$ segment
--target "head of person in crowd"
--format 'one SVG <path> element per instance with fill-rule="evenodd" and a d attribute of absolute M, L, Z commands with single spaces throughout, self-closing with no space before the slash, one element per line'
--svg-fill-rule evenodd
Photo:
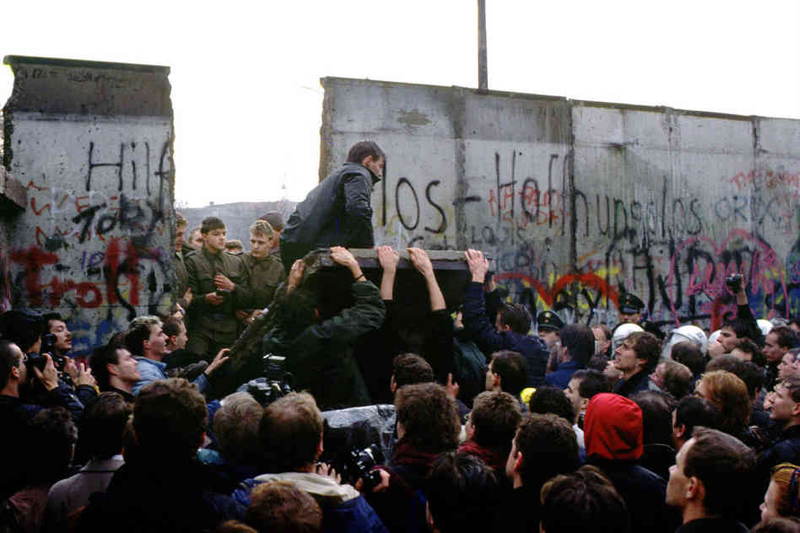
<path fill-rule="evenodd" d="M 316 533 L 322 531 L 323 515 L 320 506 L 310 494 L 300 489 L 292 483 L 287 481 L 272 481 L 257 485 L 252 491 L 250 495 L 251 502 L 245 513 L 245 522 L 257 531 L 265 532 L 300 533 Z"/>
<path fill-rule="evenodd" d="M 732 373 L 741 379 L 746 385 L 751 400 L 755 400 L 764 384 L 766 376 L 763 368 L 757 366 L 753 363 L 749 361 L 743 361 L 731 354 L 725 354 L 717 357 L 709 361 L 705 371 L 710 372 L 722 370 Z"/>
<path fill-rule="evenodd" d="M 356 143 L 349 149 L 346 162 L 359 164 L 368 169 L 376 178 L 382 178 L 386 159 L 385 152 L 373 141 L 361 141 Z"/>
<path fill-rule="evenodd" d="M 757 365 L 762 367 L 766 365 L 766 359 L 760 347 L 749 338 L 740 339 L 730 354 L 743 361 L 750 361 Z"/>
<path fill-rule="evenodd" d="M 508 350 L 502 350 L 492 354 L 492 357 L 488 365 L 486 373 L 486 390 L 507 392 L 516 398 L 518 398 L 521 391 L 525 388 L 527 377 L 525 360 L 520 353 Z"/>
<path fill-rule="evenodd" d="M 564 391 L 565 394 L 572 404 L 580 420 L 580 416 L 585 413 L 586 407 L 591 398 L 600 393 L 610 393 L 612 389 L 611 383 L 608 379 L 601 371 L 590 369 L 576 371 L 573 375 L 567 387 Z"/>
<path fill-rule="evenodd" d="M 683 342 L 690 342 L 702 351 L 706 349 L 708 339 L 704 331 L 696 325 L 684 325 L 672 330 L 669 338 L 664 344 L 662 354 L 662 359 L 666 359 L 670 357 L 674 345 Z"/>
<path fill-rule="evenodd" d="M 542 512 L 541 531 L 548 533 L 574 533 L 588 531 L 599 533 L 626 533 L 630 531 L 630 523 L 625 502 L 612 483 L 598 468 L 586 464 L 574 472 L 556 476 L 542 488 Z"/>
<path fill-rule="evenodd" d="M 393 395 L 396 393 L 397 389 L 405 385 L 432 382 L 436 379 L 431 365 L 425 359 L 418 355 L 410 353 L 406 353 L 395 356 L 392 363 L 393 371 L 390 380 L 390 389 Z"/>
<path fill-rule="evenodd" d="M 783 380 L 793 376 L 800 376 L 800 361 L 798 357 L 800 353 L 800 348 L 792 348 L 784 354 L 778 366 L 778 379 Z"/>
<path fill-rule="evenodd" d="M 553 311 L 547 311 L 540 312 L 537 318 L 537 328 L 538 334 L 550 349 L 560 341 L 560 331 L 564 326 L 563 320 Z"/>
<path fill-rule="evenodd" d="M 587 326 L 579 324 L 570 324 L 563 327 L 559 332 L 561 348 L 560 361 L 571 361 L 577 364 L 580 368 L 584 368 L 594 354 L 594 336 L 591 329 Z"/>
<path fill-rule="evenodd" d="M 620 297 L 619 304 L 619 315 L 620 323 L 629 323 L 638 324 L 642 318 L 642 311 L 644 310 L 645 306 L 641 299 L 635 295 L 630 293 L 625 293 Z"/>
<path fill-rule="evenodd" d="M 510 304 L 505 302 L 501 304 L 496 316 L 495 325 L 498 332 L 510 331 L 522 335 L 527 335 L 531 328 L 532 319 L 530 313 L 526 307 L 520 304 Z"/>
<path fill-rule="evenodd" d="M 28 465 L 27 470 L 28 485 L 32 486 L 44 483 L 52 483 L 66 476 L 73 457 L 78 437 L 78 430 L 67 410 L 61 407 L 55 407 L 39 411 L 30 422 L 25 457 L 19 458 Z"/>
<path fill-rule="evenodd" d="M 631 323 L 624 323 L 615 328 L 612 337 L 612 341 L 611 352 L 613 356 L 618 348 L 624 341 L 627 337 L 636 332 L 644 332 L 643 328 L 637 324 Z"/>
<path fill-rule="evenodd" d="M 617 348 L 615 353 L 614 366 L 622 375 L 622 379 L 628 380 L 635 375 L 640 374 L 650 374 L 655 368 L 658 363 L 660 352 L 660 341 L 653 335 L 646 332 L 634 332 L 629 335 Z"/>
<path fill-rule="evenodd" d="M 800 467 L 790 463 L 782 463 L 773 467 L 768 488 L 764 496 L 764 500 L 760 507 L 761 513 L 761 520 L 765 521 L 777 518 L 800 517 Z"/>
<path fill-rule="evenodd" d="M 72 349 L 72 334 L 67 325 L 59 313 L 48 313 L 43 316 L 46 322 L 46 332 L 54 335 L 55 341 L 53 344 L 53 355 L 64 356 L 68 354 Z"/>
<path fill-rule="evenodd" d="M 201 227 L 197 227 L 192 229 L 189 240 L 189 245 L 199 251 L 203 246 L 203 241 L 204 243 Z"/>
<path fill-rule="evenodd" d="M 501 471 L 510 450 L 512 441 L 522 418 L 522 413 L 518 401 L 508 393 L 485 391 L 476 396 L 473 403 L 473 407 L 465 428 L 468 440 L 473 442 L 477 446 L 468 446 L 465 451 L 479 455 L 488 465 Z"/>
<path fill-rule="evenodd" d="M 722 431 L 736 436 L 741 435 L 749 423 L 752 407 L 746 384 L 735 374 L 722 370 L 706 372 L 697 383 L 695 393 L 712 404 L 721 412 L 718 426 Z"/>
<path fill-rule="evenodd" d="M 786 326 L 785 322 L 781 321 L 777 323 L 773 323 L 773 320 L 769 320 L 761 318 L 756 320 L 757 325 L 763 338 L 765 338 L 774 327 L 781 326 Z"/>
<path fill-rule="evenodd" d="M 258 402 L 247 392 L 236 392 L 226 397 L 221 401 L 221 405 L 214 415 L 212 426 L 214 434 L 217 439 L 220 453 L 227 462 L 234 465 L 242 465 L 255 466 L 260 464 L 262 454 L 259 439 L 259 429 L 264 410 Z"/>
<path fill-rule="evenodd" d="M 272 250 L 275 232 L 269 223 L 263 220 L 257 220 L 249 227 L 250 237 L 250 254 L 255 258 L 264 258 L 268 256 Z"/>
<path fill-rule="evenodd" d="M 8 340 L 0 339 L 0 395 L 15 397 L 19 397 L 20 392 L 20 388 L 26 381 L 28 377 L 28 370 L 26 365 L 27 357 L 16 344 Z"/>
<path fill-rule="evenodd" d="M 168 336 L 164 333 L 162 323 L 158 320 L 154 322 L 144 323 L 138 324 L 129 329 L 125 336 L 125 345 L 128 350 L 134 356 L 160 361 L 169 353 L 166 345 Z"/>
<path fill-rule="evenodd" d="M 672 433 L 672 415 L 676 402 L 671 395 L 658 391 L 642 391 L 637 393 L 630 398 L 638 405 L 642 412 L 643 432 L 643 442 L 645 446 L 656 444 L 664 445 L 672 448 L 673 444 Z"/>
<path fill-rule="evenodd" d="M 701 349 L 697 347 L 693 342 L 685 341 L 673 345 L 671 352 L 671 359 L 688 367 L 693 374 L 694 378 L 698 378 L 705 370 L 707 360 Z"/>
<path fill-rule="evenodd" d="M 194 385 L 183 379 L 170 378 L 152 382 L 144 386 L 139 392 L 134 406 L 133 423 L 137 446 L 137 456 L 145 457 L 147 461 L 168 464 L 182 464 L 193 459 L 197 449 L 202 444 L 207 426 L 207 409 L 205 399 Z"/>
<path fill-rule="evenodd" d="M 608 357 L 610 355 L 610 351 L 612 339 L 612 333 L 609 327 L 604 324 L 599 324 L 591 327 L 595 340 L 594 351 L 594 355 L 600 355 Z"/>
<path fill-rule="evenodd" d="M 278 211 L 271 211 L 260 217 L 258 219 L 267 222 L 273 231 L 271 250 L 275 250 L 279 248 L 280 242 L 280 236 L 285 226 L 283 217 Z"/>
<path fill-rule="evenodd" d="M 80 426 L 79 441 L 79 447 L 85 455 L 96 460 L 105 460 L 122 453 L 123 443 L 123 435 L 132 410 L 131 406 L 120 394 L 113 392 L 102 392 L 93 403 L 88 406 Z"/>
<path fill-rule="evenodd" d="M 661 390 L 670 394 L 675 400 L 679 400 L 691 392 L 692 392 L 693 376 L 692 372 L 687 366 L 672 360 L 667 359 L 657 365 L 656 368 L 650 376 L 650 380 Z"/>
<path fill-rule="evenodd" d="M 587 406 L 584 422 L 585 441 L 587 457 L 608 461 L 636 461 L 640 459 L 644 451 L 643 444 L 643 418 L 641 408 L 633 401 L 620 395 L 609 393 L 602 393 L 594 396 Z"/>
<path fill-rule="evenodd" d="M 751 533 L 800 533 L 800 518 L 791 517 L 789 518 L 772 518 L 758 523 L 751 529 Z"/>
<path fill-rule="evenodd" d="M 506 465 L 506 474 L 516 488 L 524 486 L 538 490 L 546 481 L 556 475 L 570 472 L 579 466 L 579 450 L 576 436 L 571 424 L 559 416 L 551 414 L 531 414 L 523 419 L 512 442 L 512 446 Z"/>
<path fill-rule="evenodd" d="M 460 533 L 466 531 L 491 531 L 500 500 L 500 485 L 495 471 L 478 458 L 469 454 L 448 452 L 440 455 L 433 463 L 426 483 L 424 492 L 427 499 L 427 514 L 429 526 L 433 532 L 450 533 Z"/>
<path fill-rule="evenodd" d="M 398 389 L 395 398 L 395 405 L 397 413 L 397 425 L 398 447 L 403 443 L 418 451 L 434 454 L 456 449 L 461 428 L 457 409 L 454 401 L 449 398 L 443 386 L 433 383 L 423 383 L 421 384 L 407 385 Z"/>
<path fill-rule="evenodd" d="M 241 255 L 244 251 L 244 247 L 241 241 L 237 239 L 233 239 L 231 240 L 226 240 L 225 245 L 225 251 L 231 254 L 236 255 Z"/>
<path fill-rule="evenodd" d="M 529 400 L 529 408 L 531 413 L 544 414 L 550 413 L 559 416 L 571 424 L 575 424 L 577 415 L 572 402 L 566 395 L 563 390 L 550 386 L 539 386 Z"/>
<path fill-rule="evenodd" d="M 720 418 L 719 410 L 712 404 L 705 399 L 695 396 L 687 396 L 680 400 L 672 414 L 672 441 L 675 449 L 678 450 L 691 438 L 695 427 L 705 427 L 715 429 Z"/>
<path fill-rule="evenodd" d="M 749 320 L 741 318 L 732 318 L 726 320 L 721 327 L 717 341 L 722 345 L 723 353 L 729 353 L 735 348 L 738 341 L 745 338 L 749 338 L 756 341 L 761 338 L 760 331 Z"/>
<path fill-rule="evenodd" d="M 314 399 L 310 394 L 292 392 L 268 405 L 264 410 L 259 427 L 259 439 L 266 471 L 271 473 L 294 472 L 314 472 L 315 464 L 323 450 L 323 417 Z"/>
<path fill-rule="evenodd" d="M 800 334 L 800 316 L 796 316 L 789 319 L 787 325 L 789 327 L 793 330 L 798 334 Z"/>
<path fill-rule="evenodd" d="M 137 362 L 131 353 L 122 343 L 112 341 L 95 349 L 89 359 L 89 365 L 101 391 L 119 390 L 131 393 L 134 386 L 141 378 L 137 366 Z"/>
<path fill-rule="evenodd" d="M 39 353 L 41 346 L 42 336 L 46 330 L 46 325 L 45 320 L 42 314 L 36 311 L 28 309 L 12 309 L 0 315 L 0 337 L 10 341 L 17 345 L 24 353 Z"/>
<path fill-rule="evenodd" d="M 603 372 L 608 368 L 614 365 L 609 365 L 610 359 L 608 356 L 600 354 L 601 355 L 595 355 L 592 357 L 587 365 L 587 368 Z"/>
<path fill-rule="evenodd" d="M 163 332 L 166 336 L 166 349 L 168 353 L 178 350 L 186 349 L 185 348 L 188 341 L 187 330 L 183 320 L 172 317 L 164 321 L 162 329 Z"/>
<path fill-rule="evenodd" d="M 180 252 L 182 249 L 185 242 L 185 234 L 188 224 L 187 219 L 180 213 L 176 211 L 175 214 L 175 233 L 174 246 L 176 252 Z"/>
<path fill-rule="evenodd" d="M 203 249 L 212 254 L 216 254 L 225 250 L 227 231 L 225 224 L 220 218 L 211 216 L 206 218 L 202 221 L 201 228 L 203 243 Z"/>
<path fill-rule="evenodd" d="M 775 366 L 779 364 L 786 353 L 797 345 L 797 335 L 791 328 L 784 326 L 780 326 L 772 329 L 765 339 L 763 352 L 768 363 Z"/>
<path fill-rule="evenodd" d="M 667 490 L 666 503 L 680 509 L 684 523 L 697 519 L 714 517 L 733 518 L 747 502 L 747 491 L 741 488 L 748 486 L 751 481 L 751 473 L 755 465 L 753 452 L 739 440 L 732 436 L 723 432 L 706 428 L 696 428 L 692 437 L 678 452 L 675 465 L 671 467 Z"/>
<path fill-rule="evenodd" d="M 791 376 L 777 384 L 771 397 L 770 419 L 774 421 L 784 429 L 800 424 L 800 377 L 796 376 Z"/>

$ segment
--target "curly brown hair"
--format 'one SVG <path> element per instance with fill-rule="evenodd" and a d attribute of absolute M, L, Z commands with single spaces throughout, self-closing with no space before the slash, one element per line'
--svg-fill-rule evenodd
<path fill-rule="evenodd" d="M 510 449 L 511 442 L 522 419 L 522 415 L 519 402 L 509 393 L 485 391 L 474 398 L 473 409 L 470 414 L 471 423 L 475 430 L 474 441 L 483 446 L 502 446 Z"/>
<path fill-rule="evenodd" d="M 319 444 L 322 438 L 323 426 L 323 419 L 314 399 L 310 394 L 293 392 L 275 401 L 265 408 L 259 429 L 259 439 L 263 447 L 265 466 L 269 472 L 277 473 L 297 470 L 315 461 Z"/>
<path fill-rule="evenodd" d="M 293 483 L 286 481 L 274 481 L 256 486 L 251 493 L 251 502 L 246 512 L 246 522 L 260 531 L 279 531 L 289 533 L 313 533 L 321 531 L 323 518 L 321 508 L 311 495 L 296 487 Z"/>
<path fill-rule="evenodd" d="M 205 399 L 195 386 L 184 379 L 172 378 L 153 382 L 143 387 L 137 396 L 134 408 L 133 424 L 139 448 L 143 452 L 151 452 L 161 457 L 192 456 L 201 443 L 207 424 L 207 410 Z"/>
<path fill-rule="evenodd" d="M 439 453 L 456 448 L 461 427 L 455 402 L 447 396 L 445 389 L 440 385 L 433 383 L 424 383 L 404 386 L 398 390 L 395 400 L 397 415 L 397 423 L 402 424 L 404 431 L 403 440 L 413 446 L 420 451 L 431 453 Z"/>

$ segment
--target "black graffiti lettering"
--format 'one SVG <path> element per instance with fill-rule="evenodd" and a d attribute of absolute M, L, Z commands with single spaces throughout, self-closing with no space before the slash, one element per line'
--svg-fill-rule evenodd
<path fill-rule="evenodd" d="M 98 235 L 104 235 L 111 231 L 116 227 L 117 223 L 117 217 L 116 213 L 105 213 L 99 217 L 95 230 Z"/>
<path fill-rule="evenodd" d="M 395 190 L 395 204 L 397 216 L 404 228 L 411 231 L 415 230 L 419 223 L 420 219 L 420 208 L 418 198 L 415 189 L 409 180 L 402 176 L 398 181 Z M 415 217 L 413 225 L 409 225 L 406 221 L 402 213 L 400 198 L 400 190 L 403 185 L 407 185 L 408 189 L 410 190 L 413 197 L 415 209 Z"/>
<path fill-rule="evenodd" d="M 116 172 L 118 181 L 118 190 L 123 191 L 123 170 L 124 148 L 124 144 L 120 144 L 119 157 L 118 162 L 99 163 L 94 161 L 94 153 L 95 145 L 94 141 L 89 143 L 88 158 L 88 171 L 86 179 L 86 191 L 90 191 L 92 188 L 92 180 L 95 169 L 107 167 L 117 168 Z"/>
<path fill-rule="evenodd" d="M 733 204 L 733 217 L 734 215 L 733 223 L 735 223 L 740 219 L 744 222 L 748 222 L 748 214 L 744 211 L 748 205 L 748 198 L 736 195 L 732 196 Z"/>
<path fill-rule="evenodd" d="M 614 220 L 613 224 L 614 230 L 614 238 L 622 234 L 627 233 L 628 227 L 628 214 L 623 201 L 619 199 L 614 199 L 613 203 L 614 207 Z M 624 227 L 621 233 L 619 227 L 619 216 L 620 210 L 624 217 Z"/>
<path fill-rule="evenodd" d="M 700 204 L 700 199 L 695 198 L 690 201 L 689 210 L 697 226 L 690 227 L 688 224 L 686 231 L 691 235 L 695 235 L 699 234 L 702 230 L 703 226 L 702 219 L 700 215 L 697 211 Z"/>
<path fill-rule="evenodd" d="M 538 220 L 540 209 L 540 194 L 538 182 L 535 178 L 529 177 L 524 180 L 521 193 L 521 204 L 522 210 L 527 221 Z M 535 213 L 531 213 L 528 209 L 527 204 L 531 202 L 534 204 L 536 209 Z M 532 185 L 533 187 L 533 191 L 531 195 L 528 194 L 528 188 Z"/>
<path fill-rule="evenodd" d="M 90 229 L 95 216 L 98 211 L 106 206 L 105 202 L 104 204 L 93 206 L 82 211 L 77 216 L 73 217 L 72 222 L 77 223 L 83 222 L 83 226 L 79 238 L 79 243 L 83 243 L 89 236 Z"/>
<path fill-rule="evenodd" d="M 493 246 L 497 244 L 497 242 L 494 230 L 488 226 L 484 226 L 481 231 L 482 238 L 488 245 Z"/>
<path fill-rule="evenodd" d="M 435 229 L 425 226 L 426 231 L 437 234 L 446 232 L 447 226 L 447 219 L 444 210 L 431 198 L 431 190 L 434 186 L 438 186 L 440 184 L 440 180 L 434 180 L 429 183 L 426 188 L 426 198 L 430 205 L 437 210 L 441 218 L 440 225 Z"/>
<path fill-rule="evenodd" d="M 604 195 L 605 201 L 605 228 L 603 228 L 603 224 L 601 218 L 602 209 L 600 205 L 600 196 L 599 193 L 596 197 L 596 201 L 597 213 L 596 212 L 597 225 L 599 233 L 604 236 L 608 233 L 610 222 L 610 200 L 608 195 Z"/>

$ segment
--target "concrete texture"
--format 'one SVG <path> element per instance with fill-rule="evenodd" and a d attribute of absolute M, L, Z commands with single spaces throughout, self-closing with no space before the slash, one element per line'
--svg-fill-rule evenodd
<path fill-rule="evenodd" d="M 377 244 L 432 249 L 481 249 L 493 256 L 497 282 L 508 287 L 512 299 L 530 305 L 533 312 L 554 308 L 567 321 L 616 324 L 618 295 L 628 290 L 646 301 L 649 318 L 668 326 L 691 320 L 715 328 L 735 307 L 723 284 L 726 273 L 743 272 L 754 313 L 763 317 L 800 315 L 800 212 L 800 121 L 724 115 L 668 109 L 573 101 L 564 98 L 493 92 L 479 94 L 474 90 L 325 77 L 320 177 L 341 164 L 350 145 L 362 139 L 376 140 L 387 153 L 387 177 L 376 186 L 372 199 Z"/>
<path fill-rule="evenodd" d="M 172 300 L 174 277 L 171 248 L 174 186 L 172 111 L 169 96 L 168 68 L 161 67 L 6 56 L 15 76 L 13 93 L 4 108 L 4 165 L 24 187 L 27 194 L 25 212 L 10 223 L 10 268 L 13 305 L 58 311 L 66 318 L 74 335 L 75 351 L 84 353 L 121 329 L 136 315 L 166 311 Z"/>

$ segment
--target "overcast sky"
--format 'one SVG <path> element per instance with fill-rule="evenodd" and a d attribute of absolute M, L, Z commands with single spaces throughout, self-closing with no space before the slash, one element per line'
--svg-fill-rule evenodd
<path fill-rule="evenodd" d="M 258 200 L 302 199 L 317 181 L 322 97 L 320 77 L 334 76 L 464 87 L 477 86 L 477 0 L 359 0 L 271 2 L 179 2 L 142 0 L 131 3 L 100 1 L 28 1 L 4 2 L 1 8 L 0 55 L 25 55 L 164 65 L 171 66 L 172 101 L 175 112 L 176 201 L 183 206 Z M 537 1 L 487 0 L 490 89 L 562 96 L 579 99 L 800 119 L 800 0 L 735 1 L 700 0 L 640 1 Z M 0 100 L 5 101 L 11 90 L 11 71 L 5 66 L 0 76 Z"/>

